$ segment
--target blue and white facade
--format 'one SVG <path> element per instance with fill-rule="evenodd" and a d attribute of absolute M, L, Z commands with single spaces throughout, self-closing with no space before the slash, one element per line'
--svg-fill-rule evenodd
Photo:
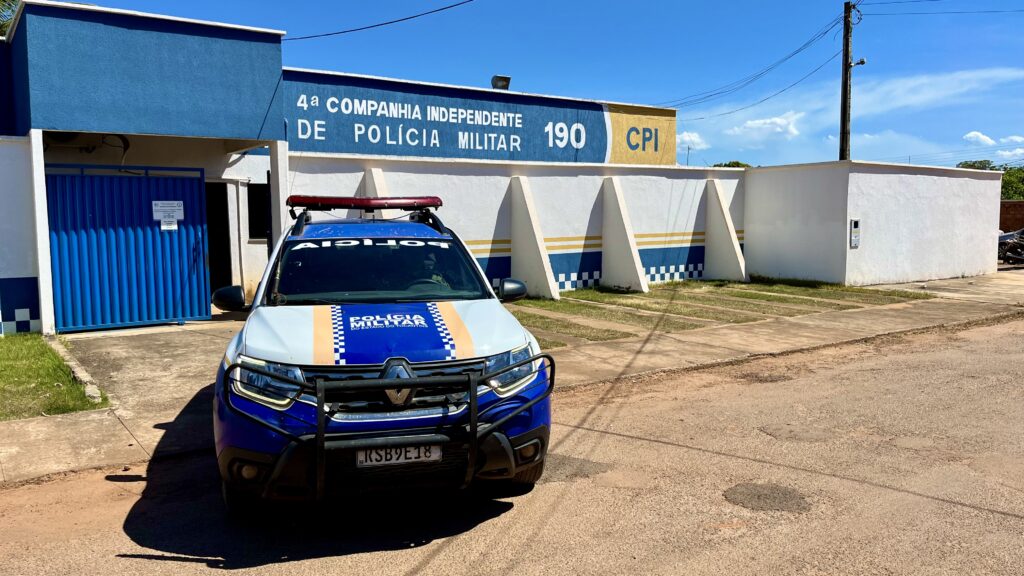
<path fill-rule="evenodd" d="M 252 295 L 267 262 L 268 238 L 276 238 L 290 221 L 283 202 L 289 194 L 387 196 L 438 195 L 446 202 L 439 214 L 464 239 L 492 283 L 511 276 L 526 280 L 532 294 L 557 298 L 560 291 L 604 285 L 646 290 L 648 283 L 714 277 L 745 278 L 744 254 L 774 259 L 750 247 L 779 237 L 777 221 L 764 226 L 746 217 L 748 172 L 741 169 L 680 167 L 675 163 L 675 110 L 283 67 L 280 44 L 285 32 L 44 0 L 25 0 L 0 48 L 0 206 L 0 328 L 4 334 L 27 331 L 60 332 L 209 318 L 209 291 L 226 283 L 240 284 Z M 845 222 L 829 222 L 831 241 L 845 247 Z M 835 186 L 844 215 L 848 180 L 822 183 Z M 883 276 L 857 272 L 859 284 Z M 801 215 L 800 206 L 785 206 L 783 212 Z M 802 225 L 785 228 L 785 234 L 801 234 Z M 964 271 L 989 269 L 973 261 Z"/>
<path fill-rule="evenodd" d="M 708 171 L 684 171 L 675 166 L 673 110 L 282 67 L 280 42 L 285 32 L 43 0 L 22 2 L 7 37 L 0 44 L 0 157 L 7 181 L 1 199 L 10 210 L 0 217 L 0 325 L 3 333 L 71 331 L 201 319 L 211 314 L 207 296 L 219 267 L 230 266 L 230 280 L 253 291 L 266 262 L 267 242 L 289 222 L 282 203 L 287 193 L 354 195 L 437 194 L 447 202 L 441 217 L 462 235 L 493 285 L 521 270 L 525 256 L 516 264 L 524 222 L 513 222 L 510 177 L 530 178 L 533 186 L 531 221 L 551 283 L 533 281 L 532 292 L 557 297 L 557 291 L 600 285 L 604 266 L 600 190 L 604 178 L 615 175 L 626 183 L 643 171 L 670 187 L 680 178 L 703 184 Z M 270 234 L 258 234 L 255 212 L 269 209 Z M 210 195 L 224 195 L 227 208 L 214 210 Z M 693 253 L 668 266 L 690 265 Z M 262 190 L 269 206 L 252 204 Z"/>

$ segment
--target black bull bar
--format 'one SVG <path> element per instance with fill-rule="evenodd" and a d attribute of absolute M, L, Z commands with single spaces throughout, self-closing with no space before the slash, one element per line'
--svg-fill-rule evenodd
<path fill-rule="evenodd" d="M 471 482 L 476 472 L 480 444 L 507 422 L 550 396 L 555 385 L 555 362 L 551 355 L 542 353 L 487 374 L 480 371 L 468 371 L 461 374 L 404 378 L 347 380 L 317 377 L 311 382 L 293 379 L 249 364 L 232 363 L 225 370 L 225 398 L 228 409 L 291 440 L 294 446 L 313 443 L 315 459 L 316 499 L 324 498 L 326 484 L 326 455 L 328 451 L 415 446 L 434 444 L 462 443 L 468 450 L 468 461 L 463 488 Z M 464 389 L 468 397 L 469 418 L 467 422 L 430 433 L 397 434 L 393 431 L 334 434 L 327 433 L 327 420 L 333 415 L 328 406 L 342 395 L 355 391 L 379 391 L 412 389 L 418 391 Z M 233 373 L 238 368 L 298 387 L 303 393 L 316 394 L 316 431 L 312 434 L 295 434 L 250 414 L 233 405 L 232 398 L 235 393 L 232 389 Z M 528 364 L 533 368 L 529 375 L 531 379 L 541 372 L 546 375 L 545 389 L 541 394 L 520 405 L 494 421 L 481 423 L 479 417 L 478 388 L 495 378 Z M 284 410 L 285 415 L 307 424 L 306 420 L 290 415 Z M 272 483 L 280 470 L 275 470 L 268 484 Z M 526 384 L 525 390 L 538 384 Z M 500 407 L 500 402 L 490 408 Z"/>

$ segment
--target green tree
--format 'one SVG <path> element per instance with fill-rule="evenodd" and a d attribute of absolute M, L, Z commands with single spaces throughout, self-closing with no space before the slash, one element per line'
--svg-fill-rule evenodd
<path fill-rule="evenodd" d="M 983 170 L 1000 170 L 1004 172 L 1002 179 L 1001 192 L 1002 199 L 1007 200 L 1024 200 L 1024 166 L 1012 166 L 1008 164 L 998 165 L 989 160 L 974 160 L 970 161 L 964 161 L 957 164 L 957 168 L 963 168 Z"/>
<path fill-rule="evenodd" d="M 713 167 L 720 167 L 743 168 L 748 168 L 753 166 L 746 163 L 736 160 L 726 162 L 713 164 Z"/>
<path fill-rule="evenodd" d="M 958 168 L 974 169 L 981 170 L 993 170 L 997 169 L 994 163 L 990 160 L 971 160 L 967 161 L 963 161 L 957 164 Z"/>
<path fill-rule="evenodd" d="M 9 26 L 15 14 L 19 0 L 0 0 L 0 36 L 6 36 L 8 32 Z"/>
<path fill-rule="evenodd" d="M 1014 167 L 1008 166 L 1003 166 L 1004 172 L 1002 180 L 1002 198 L 1008 200 L 1024 200 L 1024 166 L 1018 166 Z"/>

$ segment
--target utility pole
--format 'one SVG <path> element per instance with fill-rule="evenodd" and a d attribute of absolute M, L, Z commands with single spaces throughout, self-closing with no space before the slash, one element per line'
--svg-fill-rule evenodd
<path fill-rule="evenodd" d="M 851 80 L 853 64 L 852 59 L 852 15 L 853 5 L 851 1 L 844 2 L 843 31 L 844 36 L 843 45 L 842 69 L 841 106 L 840 133 L 840 143 L 839 160 L 850 160 L 850 125 L 851 103 Z"/>
<path fill-rule="evenodd" d="M 686 166 L 689 166 L 689 159 L 690 155 L 691 145 L 688 144 L 687 146 L 686 161 Z"/>
<path fill-rule="evenodd" d="M 840 136 L 840 149 L 839 158 L 841 160 L 850 160 L 851 125 L 851 109 L 852 71 L 854 67 L 866 64 L 866 59 L 862 58 L 854 63 L 852 59 L 852 30 L 855 23 L 853 19 L 853 11 L 857 12 L 858 16 L 862 17 L 860 12 L 855 3 L 848 0 L 844 4 L 844 14 L 843 18 L 844 32 L 842 67 Z M 859 18 L 856 23 L 861 22 Z"/>

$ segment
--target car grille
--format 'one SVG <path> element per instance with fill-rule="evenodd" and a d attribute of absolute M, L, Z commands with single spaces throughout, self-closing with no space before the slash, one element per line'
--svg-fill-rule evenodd
<path fill-rule="evenodd" d="M 468 392 L 464 384 L 447 386 L 432 386 L 428 389 L 413 389 L 412 397 L 407 404 L 397 405 L 390 400 L 386 392 L 382 390 L 356 390 L 344 392 L 333 392 L 328 408 L 334 417 L 341 419 L 387 414 L 394 416 L 422 413 L 426 415 L 444 410 L 449 412 L 460 409 L 468 403 Z M 370 380 L 380 378 L 385 366 L 341 367 L 334 369 L 308 369 L 304 371 L 305 379 L 312 384 L 319 378 L 331 380 Z M 484 361 L 460 361 L 455 362 L 410 364 L 414 377 L 462 375 L 468 373 L 483 373 Z M 486 387 L 480 387 L 479 392 L 485 391 Z"/>

